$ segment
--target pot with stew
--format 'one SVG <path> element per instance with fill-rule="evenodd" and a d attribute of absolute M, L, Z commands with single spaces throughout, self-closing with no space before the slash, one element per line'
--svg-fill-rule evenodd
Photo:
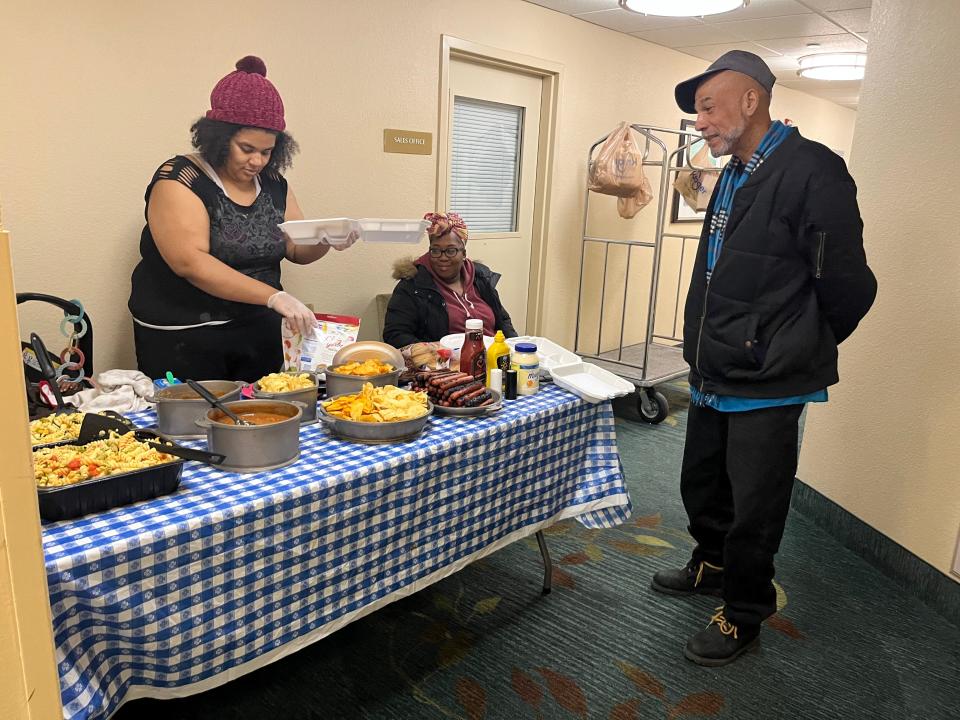
<path fill-rule="evenodd" d="M 194 437 L 202 437 L 194 422 L 211 406 L 195 391 L 186 384 L 176 384 L 157 391 L 155 395 L 146 399 L 156 403 L 157 429 L 163 434 L 175 439 Z M 243 383 L 236 381 L 214 380 L 204 380 L 198 382 L 221 401 L 238 400 Z"/>
<path fill-rule="evenodd" d="M 238 472 L 257 472 L 281 467 L 295 462 L 299 456 L 299 433 L 303 404 L 296 402 L 269 400 L 245 400 L 223 403 L 226 407 L 251 425 L 236 425 L 224 412 L 212 407 L 195 424 L 206 431 L 208 450 L 226 455 L 220 469 Z"/>

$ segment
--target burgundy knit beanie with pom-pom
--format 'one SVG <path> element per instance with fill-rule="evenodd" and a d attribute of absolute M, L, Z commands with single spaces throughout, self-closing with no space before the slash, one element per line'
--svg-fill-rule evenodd
<path fill-rule="evenodd" d="M 255 56 L 247 56 L 236 62 L 236 71 L 229 73 L 218 82 L 211 93 L 211 108 L 206 114 L 207 118 L 215 120 L 276 131 L 285 130 L 284 107 L 280 95 L 272 83 L 266 79 L 266 67 L 264 61 Z"/>

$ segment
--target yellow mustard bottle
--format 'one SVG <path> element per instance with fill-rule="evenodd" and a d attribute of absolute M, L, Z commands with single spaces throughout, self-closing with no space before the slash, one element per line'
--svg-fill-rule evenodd
<path fill-rule="evenodd" d="M 511 351 L 509 345 L 507 345 L 502 331 L 498 330 L 494 337 L 494 341 L 487 350 L 486 361 L 486 386 L 490 388 L 491 369 L 498 368 L 503 371 L 502 377 L 505 377 L 506 370 L 510 369 L 510 355 Z M 503 387 L 493 388 L 502 394 Z"/>

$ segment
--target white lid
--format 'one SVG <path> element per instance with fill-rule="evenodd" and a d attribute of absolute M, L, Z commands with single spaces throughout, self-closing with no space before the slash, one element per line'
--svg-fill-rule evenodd
<path fill-rule="evenodd" d="M 483 323 L 481 319 L 472 318 L 466 320 L 465 325 L 466 330 L 483 330 Z"/>

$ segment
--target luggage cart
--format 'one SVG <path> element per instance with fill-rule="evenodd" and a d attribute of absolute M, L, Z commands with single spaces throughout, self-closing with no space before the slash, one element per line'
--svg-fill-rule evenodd
<path fill-rule="evenodd" d="M 651 203 L 640 213 L 656 212 L 656 226 L 653 241 L 619 240 L 594 236 L 588 233 L 589 212 L 591 191 L 587 189 L 585 199 L 575 340 L 575 352 L 633 383 L 637 389 L 637 410 L 644 421 L 655 424 L 666 418 L 669 412 L 668 401 L 656 386 L 687 375 L 689 368 L 683 358 L 682 338 L 677 335 L 677 320 L 682 317 L 680 310 L 680 293 L 685 271 L 684 262 L 688 241 L 698 242 L 701 225 L 697 225 L 697 235 L 665 232 L 669 203 L 672 198 L 674 175 L 682 170 L 691 170 L 690 164 L 679 165 L 680 154 L 701 138 L 698 133 L 633 123 L 632 127 L 645 141 L 643 166 L 660 169 L 659 189 Z M 652 251 L 652 264 L 645 331 L 641 340 L 624 344 L 628 301 L 630 294 L 630 265 L 634 252 Z M 655 333 L 655 325 L 662 249 L 665 238 L 680 244 L 680 260 L 676 295 L 673 304 L 673 322 L 670 333 Z M 614 347 L 604 347 L 604 310 L 608 293 L 607 281 L 611 248 L 619 248 L 626 253 L 626 265 L 623 284 L 623 297 L 619 315 L 619 340 Z M 603 249 L 603 271 L 598 296 L 585 297 L 584 285 L 587 250 L 592 245 Z M 596 344 L 586 351 L 582 346 L 586 332 L 582 325 L 584 303 L 599 300 L 599 317 L 596 330 Z M 594 142 L 588 150 L 588 167 L 596 149 L 608 138 L 608 134 Z M 665 140 L 680 146 L 671 150 Z M 691 153 L 686 152 L 687 163 Z"/>

